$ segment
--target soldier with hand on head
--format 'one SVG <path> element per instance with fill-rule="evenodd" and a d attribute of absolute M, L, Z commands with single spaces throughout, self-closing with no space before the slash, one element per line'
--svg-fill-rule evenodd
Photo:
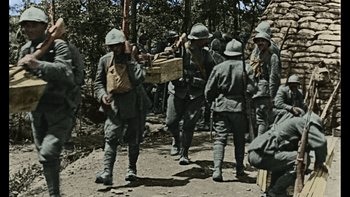
<path fill-rule="evenodd" d="M 214 112 L 214 129 L 216 133 L 213 149 L 214 165 L 214 171 L 212 176 L 213 180 L 219 182 L 223 181 L 222 172 L 222 166 L 224 158 L 225 147 L 227 144 L 227 138 L 230 133 L 233 133 L 234 137 L 234 153 L 236 161 L 236 176 L 239 178 L 246 175 L 244 171 L 244 158 L 245 140 L 244 135 L 248 129 L 248 123 L 244 105 L 245 101 L 245 94 L 252 95 L 255 93 L 256 89 L 252 76 L 245 79 L 244 69 L 248 69 L 247 73 L 249 73 L 250 65 L 244 66 L 242 58 L 242 43 L 234 39 L 228 43 L 224 52 L 226 60 L 213 68 L 205 88 L 205 95 L 206 99 L 209 103 L 213 102 L 212 109 Z M 247 81 L 247 88 L 245 85 Z"/>
<path fill-rule="evenodd" d="M 105 122 L 104 130 L 105 136 L 105 142 L 103 164 L 103 170 L 97 174 L 95 182 L 107 185 L 113 184 L 113 169 L 117 154 L 117 146 L 126 143 L 128 144 L 128 153 L 129 163 L 127 172 L 125 178 L 126 181 L 137 181 L 137 161 L 139 156 L 140 144 L 143 140 L 143 134 L 145 126 L 146 114 L 151 104 L 142 84 L 145 78 L 145 72 L 142 65 L 130 60 L 130 54 L 126 53 L 126 38 L 122 31 L 114 28 L 108 32 L 105 39 L 105 43 L 111 51 L 100 58 L 94 84 L 95 96 L 101 104 L 101 110 L 105 113 L 107 118 Z M 118 73 L 119 77 L 113 74 Z"/>
<path fill-rule="evenodd" d="M 29 41 L 21 48 L 18 66 L 24 66 L 31 73 L 47 82 L 46 87 L 35 110 L 29 113 L 33 132 L 34 141 L 39 157 L 39 161 L 43 167 L 43 171 L 50 196 L 53 197 L 60 197 L 60 156 L 66 136 L 71 128 L 74 110 L 74 104 L 70 95 L 75 85 L 71 61 L 71 55 L 67 43 L 60 39 L 55 39 L 49 47 L 49 51 L 44 51 L 44 54 L 39 57 L 33 55 L 39 48 L 39 44 L 43 43 L 48 35 L 47 29 L 48 25 L 48 18 L 44 11 L 35 7 L 30 7 L 23 12 L 20 17 L 19 23 Z"/>

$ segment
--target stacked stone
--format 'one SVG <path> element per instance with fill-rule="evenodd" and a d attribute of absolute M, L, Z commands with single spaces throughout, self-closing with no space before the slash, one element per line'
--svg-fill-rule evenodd
<path fill-rule="evenodd" d="M 281 51 L 282 71 L 282 78 L 286 78 L 290 68 L 291 73 L 298 74 L 302 79 L 303 86 L 307 87 L 313 70 L 319 63 L 323 61 L 329 70 L 331 81 L 319 88 L 319 102 L 321 113 L 337 83 L 340 79 L 340 63 L 341 37 L 340 33 L 341 28 L 340 0 L 273 0 L 268 6 L 259 21 L 267 21 L 271 24 L 272 38 L 280 47 L 288 29 L 290 25 L 289 33 Z M 341 91 L 339 90 L 334 108 L 330 110 L 334 120 L 328 120 L 333 123 L 332 128 L 337 127 L 340 122 L 340 97 Z"/>

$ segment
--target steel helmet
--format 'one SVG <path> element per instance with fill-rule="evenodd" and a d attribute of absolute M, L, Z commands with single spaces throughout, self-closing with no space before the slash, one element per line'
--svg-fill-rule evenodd
<path fill-rule="evenodd" d="M 221 44 L 220 40 L 216 39 L 214 39 L 210 44 L 210 48 L 215 51 L 220 51 L 221 49 Z"/>
<path fill-rule="evenodd" d="M 262 22 L 258 24 L 258 25 L 255 29 L 256 31 L 260 33 L 260 32 L 264 32 L 271 36 L 271 32 L 270 25 L 267 21 L 262 21 Z"/>
<path fill-rule="evenodd" d="M 209 33 L 208 28 L 201 23 L 197 23 L 193 25 L 191 29 L 189 36 L 188 34 L 188 39 L 196 40 L 200 39 L 204 39 L 211 38 L 213 34 Z"/>
<path fill-rule="evenodd" d="M 223 32 L 222 37 L 226 43 L 227 42 L 228 42 L 232 40 L 233 38 L 231 34 L 229 33 L 224 33 Z"/>
<path fill-rule="evenodd" d="M 31 7 L 27 9 L 21 14 L 19 21 L 20 24 L 25 21 L 30 21 L 37 22 L 48 23 L 48 18 L 44 11 L 38 8 L 34 7 Z"/>
<path fill-rule="evenodd" d="M 221 32 L 220 31 L 216 31 L 213 33 L 213 37 L 217 38 L 218 39 L 222 39 L 222 37 L 223 37 Z"/>
<path fill-rule="evenodd" d="M 242 43 L 236 40 L 237 39 L 232 39 L 231 41 L 227 43 L 224 53 L 225 55 L 230 56 L 237 56 L 242 55 Z"/>
<path fill-rule="evenodd" d="M 270 47 L 271 43 L 271 40 L 269 39 L 271 39 L 269 35 L 267 33 L 263 32 L 259 32 L 253 39 L 254 43 L 255 43 L 258 41 L 256 40 L 260 38 L 265 40 L 268 41 Z"/>
<path fill-rule="evenodd" d="M 300 81 L 298 76 L 294 74 L 290 76 L 287 81 L 287 84 L 292 83 L 296 83 L 300 85 Z"/>
<path fill-rule="evenodd" d="M 167 34 L 165 36 L 167 39 L 179 37 L 179 34 L 175 31 L 171 30 L 165 33 Z"/>
<path fill-rule="evenodd" d="M 108 45 L 112 45 L 120 43 L 124 43 L 126 40 L 125 36 L 123 32 L 114 28 L 112 30 L 108 32 L 105 38 L 105 44 Z"/>

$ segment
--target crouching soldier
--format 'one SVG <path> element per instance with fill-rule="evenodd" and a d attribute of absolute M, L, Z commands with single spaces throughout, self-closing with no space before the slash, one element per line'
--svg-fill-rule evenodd
<path fill-rule="evenodd" d="M 96 183 L 102 183 L 105 185 L 111 185 L 113 182 L 113 169 L 117 153 L 117 146 L 125 142 L 128 143 L 128 150 L 129 164 L 127 173 L 125 179 L 127 181 L 135 181 L 137 172 L 136 165 L 139 154 L 139 148 L 142 138 L 145 125 L 146 111 L 150 106 L 150 101 L 143 87 L 142 83 L 144 79 L 145 73 L 140 64 L 129 60 L 130 56 L 125 53 L 126 39 L 123 32 L 113 28 L 106 36 L 105 43 L 111 51 L 100 58 L 94 86 L 97 99 L 101 104 L 103 110 L 107 117 L 104 127 L 105 141 L 103 165 L 104 165 L 102 172 L 98 173 L 96 177 Z"/>
<path fill-rule="evenodd" d="M 248 160 L 251 165 L 259 169 L 267 170 L 272 172 L 271 179 L 271 183 L 269 188 L 267 191 L 267 196 L 273 197 L 278 196 L 287 196 L 286 190 L 289 186 L 294 184 L 296 178 L 295 165 L 298 153 L 298 143 L 301 138 L 303 130 L 306 124 L 310 124 L 305 155 L 308 154 L 311 150 L 315 152 L 315 158 L 314 169 L 321 169 L 328 170 L 324 163 L 327 155 L 327 143 L 324 132 L 321 118 L 311 111 L 309 122 L 307 121 L 309 113 L 301 117 L 294 117 L 274 126 L 274 127 L 256 138 L 252 141 L 248 148 Z M 310 159 L 308 156 L 306 167 L 310 164 Z"/>
<path fill-rule="evenodd" d="M 288 119 L 293 117 L 298 116 L 300 117 L 304 115 L 307 110 L 307 106 L 304 102 L 304 96 L 298 86 L 300 85 L 300 81 L 298 76 L 294 74 L 289 77 L 285 85 L 280 85 L 280 86 L 277 92 L 274 103 L 274 107 L 272 111 L 272 115 L 270 116 L 270 120 L 271 122 L 270 127 L 275 124 L 278 124 Z"/>

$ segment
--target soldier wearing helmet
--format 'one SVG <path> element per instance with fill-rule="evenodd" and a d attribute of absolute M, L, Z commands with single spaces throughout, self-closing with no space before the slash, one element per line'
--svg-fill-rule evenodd
<path fill-rule="evenodd" d="M 213 34 L 213 39 L 210 43 L 210 49 L 215 51 L 220 54 L 223 54 L 224 50 L 221 50 L 224 48 L 221 46 L 223 41 L 222 34 L 220 31 L 215 31 Z"/>
<path fill-rule="evenodd" d="M 297 160 L 299 143 L 305 126 L 310 123 L 306 145 L 307 148 L 305 154 L 307 156 L 306 163 L 307 161 L 306 168 L 310 165 L 310 152 L 314 151 L 315 159 L 313 171 L 322 170 L 323 173 L 329 171 L 324 163 L 327 155 L 327 141 L 325 137 L 323 125 L 320 117 L 314 113 L 310 112 L 301 117 L 294 117 L 284 121 L 276 125 L 265 133 L 256 137 L 250 144 L 248 148 L 248 160 L 251 165 L 259 169 L 267 170 L 272 172 L 270 186 L 267 190 L 267 196 L 287 196 L 287 189 L 289 186 L 293 186 L 296 179 L 295 162 Z M 307 122 L 309 114 L 310 116 L 310 122 Z"/>
<path fill-rule="evenodd" d="M 190 161 L 188 156 L 188 152 L 192 142 L 193 134 L 196 124 L 201 114 L 201 107 L 205 104 L 204 91 L 204 87 L 212 69 L 215 65 L 221 62 L 211 55 L 208 50 L 204 48 L 208 44 L 209 40 L 212 36 L 209 32 L 207 27 L 200 23 L 197 23 L 192 26 L 190 33 L 187 37 L 189 40 L 184 44 L 183 65 L 183 77 L 179 79 L 169 82 L 168 89 L 170 94 L 168 98 L 167 107 L 166 125 L 173 138 L 170 154 L 173 155 L 181 155 L 179 162 L 180 165 L 188 165 Z M 183 118 L 182 135 L 180 133 L 179 123 Z"/>
<path fill-rule="evenodd" d="M 38 151 L 39 157 L 39 161 L 43 166 L 43 171 L 50 196 L 60 196 L 60 184 L 59 180 L 60 164 L 60 155 L 62 150 L 62 146 L 65 140 L 65 133 L 69 132 L 72 124 L 73 110 L 74 106 L 71 104 L 75 102 L 71 100 L 70 95 L 75 84 L 74 79 L 69 48 L 66 42 L 60 39 L 55 39 L 52 43 L 44 42 L 51 44 L 48 51 L 44 51 L 40 57 L 34 54 L 37 50 L 37 46 L 45 41 L 46 36 L 46 31 L 48 24 L 48 18 L 44 11 L 35 7 L 30 7 L 23 12 L 20 17 L 19 23 L 24 33 L 29 40 L 21 49 L 17 66 L 24 66 L 26 70 L 47 82 L 46 87 L 35 110 L 29 113 L 32 126 L 34 141 Z"/>
<path fill-rule="evenodd" d="M 124 33 L 114 28 L 107 33 L 105 39 L 105 43 L 111 51 L 100 58 L 98 65 L 96 76 L 94 84 L 95 96 L 101 104 L 100 110 L 104 112 L 107 117 L 104 128 L 105 138 L 105 143 L 103 163 L 103 170 L 96 175 L 95 183 L 102 183 L 105 185 L 109 185 L 113 184 L 113 170 L 116 159 L 117 151 L 117 146 L 126 143 L 128 144 L 128 153 L 129 163 L 127 172 L 125 178 L 126 181 L 137 181 L 137 170 L 136 165 L 139 154 L 139 147 L 142 139 L 145 126 L 146 110 L 151 106 L 150 101 L 143 87 L 143 81 L 145 77 L 143 66 L 134 61 L 130 61 L 128 56 L 125 52 L 126 39 Z M 129 83 L 130 85 L 128 89 L 122 92 L 109 92 L 106 86 L 110 86 L 107 82 L 107 77 L 109 70 L 114 68 L 121 77 L 123 75 L 128 77 L 121 79 L 123 84 Z"/>
<path fill-rule="evenodd" d="M 259 33 L 263 32 L 267 34 L 271 37 L 272 36 L 272 32 L 270 26 L 270 25 L 267 21 L 263 21 L 258 24 L 258 25 L 255 29 L 256 32 Z M 279 58 L 280 61 L 280 50 L 276 43 L 271 39 L 270 40 L 271 45 L 269 46 L 269 50 L 273 53 L 277 55 Z M 256 45 L 251 54 L 250 60 L 253 61 L 259 54 L 259 50 L 257 46 Z"/>
<path fill-rule="evenodd" d="M 278 90 L 275 99 L 275 107 L 278 109 L 283 109 L 293 114 L 293 116 L 300 116 L 304 115 L 307 109 L 307 107 L 304 102 L 304 97 L 301 90 L 299 89 L 300 81 L 298 76 L 294 74 L 289 77 L 286 83 L 286 85 L 281 85 Z"/>
<path fill-rule="evenodd" d="M 252 68 L 254 75 L 254 77 L 258 84 L 258 92 L 253 96 L 253 100 L 255 107 L 256 118 L 257 132 L 261 134 L 265 132 L 269 126 L 269 121 L 274 101 L 276 94 L 280 84 L 281 73 L 281 69 L 279 65 L 279 60 L 278 56 L 270 51 L 269 48 L 271 45 L 271 41 L 270 37 L 267 33 L 263 32 L 259 32 L 253 39 L 254 42 L 259 50 L 259 54 L 251 63 Z"/>
<path fill-rule="evenodd" d="M 245 112 L 244 101 L 245 97 L 244 93 L 245 89 L 244 86 L 243 71 L 244 67 L 242 57 L 242 43 L 234 39 L 233 38 L 226 46 L 224 53 L 226 60 L 213 68 L 205 88 L 205 97 L 208 103 L 213 102 L 212 109 L 214 112 L 214 129 L 216 133 L 213 149 L 214 155 L 214 171 L 212 177 L 214 181 L 223 181 L 222 172 L 222 166 L 224 158 L 225 147 L 227 144 L 227 137 L 231 132 L 234 136 L 234 145 L 235 149 L 234 153 L 236 162 L 236 176 L 240 178 L 245 175 L 244 168 L 244 157 L 245 141 L 244 137 L 248 124 Z M 253 95 L 256 90 L 252 75 L 249 76 L 247 82 L 247 88 L 246 90 L 249 95 Z M 247 73 L 249 73 L 250 65 L 246 65 Z"/>

